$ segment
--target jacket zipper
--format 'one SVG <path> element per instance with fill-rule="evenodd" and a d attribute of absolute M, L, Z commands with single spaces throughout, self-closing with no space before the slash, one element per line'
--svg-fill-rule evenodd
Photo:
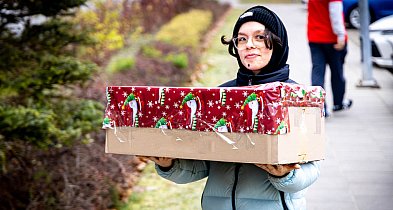
<path fill-rule="evenodd" d="M 252 78 L 249 78 L 248 85 L 251 86 L 252 84 Z"/>
<path fill-rule="evenodd" d="M 284 210 L 288 210 L 288 208 L 285 202 L 284 192 L 283 191 L 279 191 L 279 192 L 281 199 L 281 200 L 283 207 Z"/>
<path fill-rule="evenodd" d="M 235 166 L 235 178 L 232 190 L 232 194 L 231 198 L 232 202 L 232 210 L 236 210 L 236 200 L 235 202 L 236 196 L 236 190 L 238 182 L 239 176 L 239 172 L 241 164 L 240 163 L 236 163 Z M 284 193 L 283 191 L 279 191 L 279 194 L 281 199 L 282 205 L 284 210 L 288 210 L 288 208 L 285 202 L 285 198 Z"/>
<path fill-rule="evenodd" d="M 236 163 L 235 166 L 235 177 L 234 184 L 232 190 L 232 210 L 236 210 L 236 201 L 235 203 L 236 196 L 235 198 L 236 194 L 236 189 L 238 181 L 239 171 L 241 165 L 240 163 Z"/>

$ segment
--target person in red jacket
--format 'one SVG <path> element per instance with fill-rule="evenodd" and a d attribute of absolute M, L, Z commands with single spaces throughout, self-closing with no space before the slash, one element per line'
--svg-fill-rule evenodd
<path fill-rule="evenodd" d="M 345 57 L 347 53 L 347 36 L 344 24 L 343 9 L 342 0 L 308 0 L 308 15 L 307 34 L 311 53 L 312 65 L 312 71 L 311 80 L 313 86 L 320 86 L 324 87 L 326 65 L 328 64 L 331 71 L 331 82 L 333 97 L 333 104 L 332 111 L 339 111 L 349 109 L 353 102 L 349 99 L 344 99 L 346 82 L 344 76 L 344 67 Z M 324 116 L 328 116 L 328 112 L 326 112 Z"/>

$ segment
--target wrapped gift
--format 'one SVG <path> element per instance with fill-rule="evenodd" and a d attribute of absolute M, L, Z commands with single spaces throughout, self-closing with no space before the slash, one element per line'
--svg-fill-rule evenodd
<path fill-rule="evenodd" d="M 275 82 L 256 86 L 238 87 L 164 87 L 142 86 L 111 86 L 106 89 L 108 103 L 105 112 L 103 126 L 107 131 L 107 152 L 115 153 L 182 158 L 238 162 L 277 163 L 307 161 L 311 159 L 322 159 L 324 137 L 322 112 L 325 95 L 324 90 L 320 87 Z M 313 158 L 308 151 L 303 150 L 309 146 L 304 143 L 310 136 L 306 138 L 302 133 L 313 135 L 314 141 L 321 148 Z M 285 141 L 292 141 L 284 145 L 290 149 L 296 149 L 296 145 L 301 147 L 295 157 L 279 157 L 279 152 L 289 153 L 278 147 Z"/>

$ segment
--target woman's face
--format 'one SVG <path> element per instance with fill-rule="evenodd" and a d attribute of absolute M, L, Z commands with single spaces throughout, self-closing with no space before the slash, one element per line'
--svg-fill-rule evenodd
<path fill-rule="evenodd" d="M 271 58 L 273 50 L 269 50 L 265 45 L 263 41 L 261 44 L 261 37 L 263 38 L 264 34 L 265 26 L 258 22 L 245 22 L 240 28 L 238 34 L 238 39 L 241 39 L 246 42 L 245 46 L 239 49 L 238 47 L 238 52 L 241 61 L 244 66 L 248 69 L 252 71 L 255 75 L 259 73 L 261 68 L 265 67 L 269 62 Z"/>

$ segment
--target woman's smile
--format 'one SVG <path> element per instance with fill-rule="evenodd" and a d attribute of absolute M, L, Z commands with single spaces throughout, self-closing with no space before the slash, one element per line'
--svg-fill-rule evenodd
<path fill-rule="evenodd" d="M 261 55 L 254 53 L 248 53 L 250 54 L 246 54 L 245 59 L 253 59 L 258 57 Z"/>

